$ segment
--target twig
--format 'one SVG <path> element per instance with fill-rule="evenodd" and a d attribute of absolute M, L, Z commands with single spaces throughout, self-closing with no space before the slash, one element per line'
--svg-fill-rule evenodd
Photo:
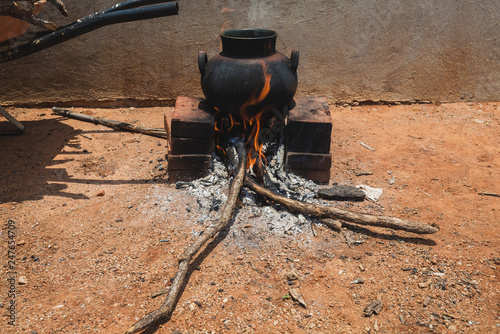
<path fill-rule="evenodd" d="M 314 237 L 317 237 L 317 234 L 314 227 L 314 223 L 312 222 L 311 221 L 310 225 L 312 233 Z"/>
<path fill-rule="evenodd" d="M 345 241 L 349 248 L 352 248 L 352 246 L 354 243 L 352 238 L 348 235 L 344 229 L 341 229 L 340 233 Z"/>
<path fill-rule="evenodd" d="M 480 195 L 485 196 L 500 197 L 500 194 L 493 193 L 487 192 L 481 192 L 477 194 Z"/>
<path fill-rule="evenodd" d="M 54 113 L 59 115 L 64 116 L 82 121 L 106 126 L 116 129 L 126 130 L 126 131 L 142 133 L 148 135 L 163 138 L 167 138 L 166 130 L 158 128 L 149 128 L 137 126 L 132 124 L 118 121 L 110 120 L 102 118 L 90 116 L 72 112 L 70 110 L 54 107 L 52 109 Z"/>
<path fill-rule="evenodd" d="M 373 148 L 362 142 L 360 143 L 361 145 L 362 146 L 371 151 L 375 151 L 377 150 Z"/>
<path fill-rule="evenodd" d="M 383 227 L 420 234 L 431 234 L 439 231 L 439 227 L 434 224 L 432 225 L 418 222 L 403 220 L 398 218 L 385 216 L 380 216 L 364 213 L 359 213 L 328 206 L 312 204 L 294 200 L 280 195 L 262 187 L 254 182 L 247 176 L 245 179 L 245 185 L 260 195 L 285 206 L 290 212 L 298 212 L 310 215 L 316 218 L 333 218 L 357 224 Z"/>
<path fill-rule="evenodd" d="M 163 288 L 157 291 L 151 295 L 151 298 L 155 298 L 162 295 L 166 294 L 170 291 L 170 287 L 165 287 L 167 288 Z"/>
<path fill-rule="evenodd" d="M 174 310 L 182 289 L 182 286 L 186 278 L 191 260 L 204 244 L 227 226 L 232 218 L 236 205 L 237 199 L 242 187 L 246 170 L 246 152 L 243 143 L 239 142 L 237 147 L 238 149 L 239 162 L 236 171 L 236 175 L 231 185 L 229 192 L 227 201 L 222 212 L 221 218 L 219 222 L 211 226 L 194 241 L 184 252 L 179 258 L 178 271 L 174 279 L 169 292 L 164 303 L 157 310 L 150 312 L 128 329 L 125 333 L 130 334 L 141 331 L 153 325 L 158 324 L 169 319 Z"/>
<path fill-rule="evenodd" d="M 0 115 L 2 115 L 3 116 L 17 128 L 17 132 L 15 133 L 19 133 L 19 134 L 23 132 L 25 128 L 23 124 L 22 124 L 15 118 L 11 115 L 0 105 Z"/>
<path fill-rule="evenodd" d="M 341 231 L 342 225 L 343 224 L 339 221 L 331 218 L 320 218 L 319 221 L 325 225 L 336 231 Z"/>

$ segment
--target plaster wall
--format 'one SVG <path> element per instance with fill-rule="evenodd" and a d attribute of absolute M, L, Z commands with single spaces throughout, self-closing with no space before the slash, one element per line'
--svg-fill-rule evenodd
<path fill-rule="evenodd" d="M 108 26 L 21 59 L 0 64 L 0 101 L 3 105 L 35 104 L 43 102 L 127 100 L 168 100 L 180 95 L 202 96 L 196 55 L 201 49 L 212 56 L 220 51 L 219 32 L 226 29 L 254 27 L 273 29 L 278 32 L 277 50 L 289 56 L 292 49 L 300 49 L 299 80 L 298 94 L 318 94 L 327 96 L 332 101 L 410 101 L 414 100 L 447 101 L 500 101 L 500 1 L 496 0 L 360 0 L 356 1 L 294 0 L 271 1 L 267 0 L 180 0 L 180 15 Z M 114 5 L 118 0 L 63 0 L 70 13 L 68 18 L 62 17 L 53 7 L 47 6 L 39 16 L 49 18 L 61 25 Z"/>

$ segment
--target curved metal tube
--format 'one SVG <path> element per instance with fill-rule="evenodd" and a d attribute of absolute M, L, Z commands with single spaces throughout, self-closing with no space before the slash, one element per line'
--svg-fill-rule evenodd
<path fill-rule="evenodd" d="M 130 0 L 107 9 L 88 16 L 58 29 L 55 32 L 49 33 L 30 42 L 13 48 L 0 53 L 0 63 L 18 59 L 61 43 L 107 25 L 168 16 L 178 14 L 179 8 L 177 2 L 135 8 L 147 4 L 165 2 L 160 0 Z"/>

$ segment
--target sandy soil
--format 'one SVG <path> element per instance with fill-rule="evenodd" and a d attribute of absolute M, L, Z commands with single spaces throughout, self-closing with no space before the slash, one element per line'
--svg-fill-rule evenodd
<path fill-rule="evenodd" d="M 379 202 L 331 203 L 340 207 L 440 224 L 441 231 L 434 235 L 420 236 L 377 228 L 347 230 L 356 245 L 348 245 L 342 236 L 324 227 L 315 227 L 316 233 L 277 234 L 259 227 L 259 217 L 238 220 L 197 257 L 187 285 L 171 319 L 156 330 L 160 333 L 491 333 L 500 331 L 499 273 L 500 261 L 500 198 L 479 193 L 500 194 L 500 103 L 331 107 L 334 126 L 332 145 L 334 155 L 331 182 L 354 185 L 363 184 L 385 189 Z M 146 313 L 160 306 L 164 297 L 151 298 L 151 294 L 169 285 L 176 272 L 178 255 L 207 224 L 197 218 L 207 213 L 188 193 L 166 182 L 166 141 L 154 137 L 115 131 L 108 128 L 52 115 L 50 109 L 23 109 L 9 108 L 10 112 L 25 124 L 26 130 L 22 136 L 0 136 L 0 194 L 1 314 L 8 314 L 10 302 L 15 301 L 15 328 L 8 324 L 9 318 L 2 316 L 1 333 L 121 333 Z M 151 127 L 162 127 L 164 112 L 171 113 L 173 108 L 125 109 L 78 109 L 74 111 Z M 9 219 L 15 227 L 16 298 L 9 298 L 8 267 Z M 380 314 L 365 317 L 362 310 L 377 298 L 384 303 Z M 286 297 L 291 286 L 303 293 L 307 309 Z M 358 172 L 369 172 L 373 175 L 356 176 Z M 362 146 L 361 141 L 376 150 L 372 151 Z M 0 119 L 0 125 L 4 130 L 8 125 Z"/>

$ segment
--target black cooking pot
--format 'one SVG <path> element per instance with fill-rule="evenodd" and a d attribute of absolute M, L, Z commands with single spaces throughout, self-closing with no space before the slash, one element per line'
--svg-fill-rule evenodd
<path fill-rule="evenodd" d="M 291 102 L 297 89 L 297 71 L 299 54 L 297 50 L 292 51 L 290 59 L 275 49 L 277 35 L 276 31 L 261 29 L 242 29 L 225 31 L 220 35 L 222 42 L 222 51 L 208 61 L 207 52 L 200 52 L 198 58 L 199 69 L 201 74 L 201 86 L 208 103 L 225 114 L 230 114 L 237 120 L 241 120 L 241 112 L 247 113 L 250 117 L 265 108 L 270 110 L 274 107 L 280 110 Z"/>

